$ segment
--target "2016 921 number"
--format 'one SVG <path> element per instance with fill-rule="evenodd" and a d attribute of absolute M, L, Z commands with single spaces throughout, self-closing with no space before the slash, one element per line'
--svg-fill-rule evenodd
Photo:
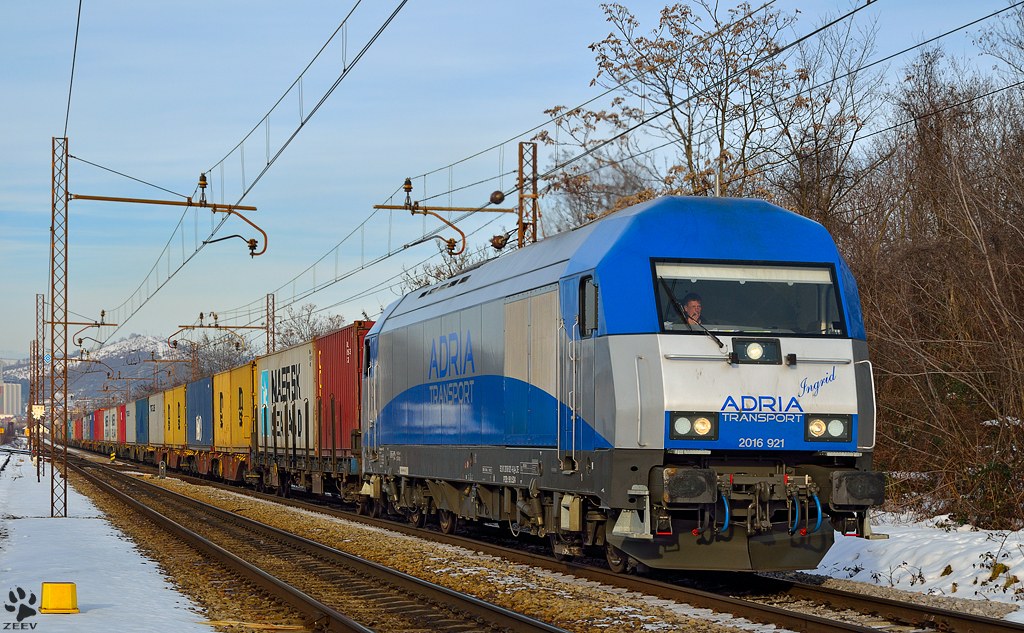
<path fill-rule="evenodd" d="M 780 438 L 739 438 L 739 448 L 784 448 L 784 440 Z"/>

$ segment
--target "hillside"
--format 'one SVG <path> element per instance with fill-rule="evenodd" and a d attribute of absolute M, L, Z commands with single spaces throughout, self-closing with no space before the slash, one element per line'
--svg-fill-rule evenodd
<path fill-rule="evenodd" d="M 133 334 L 86 355 L 86 360 L 72 360 L 68 365 L 70 391 L 76 402 L 91 401 L 101 401 L 116 396 L 119 401 L 124 399 L 125 390 L 130 383 L 133 393 L 143 386 L 151 384 L 155 367 L 160 373 L 159 379 L 165 384 L 174 377 L 166 375 L 167 370 L 181 373 L 183 365 L 162 365 L 147 361 L 183 357 L 181 353 L 171 349 L 163 338 Z M 25 360 L 4 363 L 3 381 L 22 384 L 24 398 L 28 396 L 29 362 Z M 71 352 L 72 358 L 81 358 L 81 349 Z"/>

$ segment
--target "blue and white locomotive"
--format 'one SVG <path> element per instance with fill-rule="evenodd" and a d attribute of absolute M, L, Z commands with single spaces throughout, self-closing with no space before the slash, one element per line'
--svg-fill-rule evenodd
<path fill-rule="evenodd" d="M 459 519 L 496 523 L 549 539 L 559 559 L 601 547 L 616 572 L 640 563 L 655 568 L 755 570 L 814 568 L 834 541 L 834 530 L 871 538 L 868 509 L 883 502 L 884 475 L 870 470 L 876 427 L 872 376 L 856 284 L 829 234 L 817 223 L 761 200 L 667 197 L 632 207 L 469 269 L 444 282 L 408 294 L 387 308 L 366 337 L 362 418 L 364 511 L 404 513 L 416 524 L 436 514 L 444 532 L 454 532 Z"/>

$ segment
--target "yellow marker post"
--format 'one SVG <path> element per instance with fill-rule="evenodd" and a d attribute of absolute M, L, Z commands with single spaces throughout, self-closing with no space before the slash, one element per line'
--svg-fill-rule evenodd
<path fill-rule="evenodd" d="M 50 583 L 42 583 L 40 613 L 70 614 L 79 612 L 77 605 L 77 595 L 75 583 L 66 582 Z"/>
<path fill-rule="evenodd" d="M 110 461 L 113 462 L 115 461 L 116 457 L 116 453 L 111 453 L 110 456 Z"/>

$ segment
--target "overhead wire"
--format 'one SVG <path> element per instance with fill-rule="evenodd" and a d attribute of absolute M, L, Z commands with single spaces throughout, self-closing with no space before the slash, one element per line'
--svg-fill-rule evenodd
<path fill-rule="evenodd" d="M 134 181 L 182 198 L 187 198 L 187 196 L 129 175 L 115 170 L 89 161 L 73 155 L 68 154 L 69 158 L 115 174 Z"/>
<path fill-rule="evenodd" d="M 642 72 L 639 71 L 630 75 L 624 80 L 616 84 L 595 96 L 572 108 L 568 108 L 562 113 L 521 133 L 515 135 L 503 142 L 499 143 L 442 167 L 424 173 L 414 177 L 413 180 L 440 172 L 502 147 L 507 144 L 560 120 L 571 112 L 587 106 L 642 76 Z M 768 0 L 758 7 L 749 11 L 741 17 L 726 23 L 717 30 L 707 34 L 691 46 L 682 50 L 669 61 L 676 61 L 688 52 L 701 46 L 706 40 L 721 34 L 773 4 L 778 0 Z M 437 198 L 436 194 L 429 199 Z"/>
<path fill-rule="evenodd" d="M 794 93 L 790 98 L 798 97 L 809 93 L 830 83 L 850 77 L 912 51 L 926 46 L 960 31 L 997 16 L 1002 13 L 1024 5 L 1024 0 L 1019 1 L 972 21 L 889 55 L 858 67 L 844 74 L 832 77 L 827 80 Z M 676 140 L 670 140 L 664 143 L 630 155 L 615 162 L 619 163 L 632 160 L 639 157 L 659 150 L 676 143 Z M 849 142 L 855 142 L 893 129 L 907 123 L 907 121 L 859 136 Z M 588 175 L 610 166 L 615 163 L 605 163 L 585 171 L 580 172 L 576 175 Z M 708 126 L 697 131 L 697 135 L 712 130 Z M 548 185 L 544 191 L 550 191 L 554 185 Z M 1014 84 L 1004 88 L 1011 88 L 1018 84 Z"/>
<path fill-rule="evenodd" d="M 883 63 L 911 51 L 925 46 L 959 31 L 963 30 L 1024 4 L 1024 0 L 1022 0 L 969 22 L 960 26 L 928 39 L 913 46 L 908 47 L 898 52 L 859 67 L 845 74 L 830 79 L 829 82 L 823 82 L 796 93 L 793 97 L 812 91 L 828 83 L 843 79 Z M 756 60 L 746 67 L 734 74 L 740 74 L 749 70 L 757 64 L 772 58 L 827 29 L 841 21 L 851 16 L 872 3 L 871 2 L 856 8 L 814 30 L 803 37 L 793 41 L 769 56 Z M 589 152 L 574 157 L 568 161 L 556 165 L 545 173 L 541 178 L 548 176 L 589 154 L 626 133 L 634 130 L 646 123 L 665 114 L 674 108 L 670 107 L 644 120 L 617 136 L 603 143 Z M 333 284 L 335 282 L 329 282 L 320 286 L 316 286 L 300 295 L 298 295 L 290 301 L 285 301 L 285 307 L 305 298 Z M 646 154 L 674 143 L 676 141 L 668 141 L 668 142 L 647 150 L 632 155 L 624 160 L 629 160 L 643 154 Z M 861 140 L 905 124 L 905 122 L 861 136 L 853 140 Z M 457 189 L 463 189 L 500 178 L 500 174 Z M 281 286 L 275 293 L 292 283 L 315 266 L 315 264 L 305 270 L 294 279 Z M 352 275 L 366 268 L 362 265 L 360 268 L 350 271 L 335 281 L 346 279 Z M 582 173 L 589 174 L 609 166 L 608 164 L 604 164 Z M 454 220 L 453 223 L 456 223 L 476 212 L 471 211 L 465 213 Z M 427 200 L 448 194 L 450 192 L 441 192 L 431 196 L 422 199 Z M 373 261 L 369 265 L 375 264 L 392 255 L 389 253 L 388 255 Z M 427 174 L 434 173 L 447 168 L 442 168 L 431 172 L 427 172 Z M 443 230 L 443 226 L 433 232 L 435 234 Z M 1015 86 L 1011 85 L 1000 90 L 1004 90 Z M 696 95 L 691 95 L 687 100 L 691 99 L 700 94 Z M 675 106 L 678 107 L 684 104 L 686 100 Z M 333 249 L 327 253 L 333 252 L 341 243 Z M 473 155 L 478 157 L 483 152 Z M 325 309 L 339 305 L 335 304 Z M 247 307 L 253 305 L 247 303 Z M 732 182 L 732 178 L 727 182 Z M 486 207 L 480 207 L 481 210 Z M 550 184 L 548 188 L 550 191 Z M 458 164 L 458 162 L 452 164 Z"/>
<path fill-rule="evenodd" d="M 77 54 L 77 44 L 79 35 L 80 21 L 82 5 L 82 0 L 79 0 L 78 12 L 76 22 L 76 30 L 73 54 L 73 58 L 70 81 L 65 123 L 63 138 L 67 138 L 67 131 L 69 119 L 73 83 Z"/>
<path fill-rule="evenodd" d="M 619 139 L 644 126 L 666 114 L 704 95 L 716 86 L 730 79 L 735 76 L 744 74 L 760 64 L 779 56 L 784 52 L 826 30 L 838 23 L 851 17 L 860 11 L 874 3 L 875 0 L 869 0 L 864 4 L 858 6 L 808 33 L 765 55 L 758 57 L 742 68 L 730 74 L 726 78 L 713 83 L 707 87 L 690 95 L 678 102 L 647 117 L 561 163 L 557 163 L 537 178 L 544 179 L 569 165 L 593 154 Z M 465 212 L 451 222 L 455 224 L 474 214 L 483 210 L 489 205 L 484 205 L 476 209 Z M 434 234 L 443 230 L 439 227 Z M 512 188 L 506 195 L 516 190 Z"/>
<path fill-rule="evenodd" d="M 410 178 L 414 180 L 424 178 L 432 174 L 451 169 L 455 166 L 487 153 L 495 149 L 503 149 L 506 144 L 559 121 L 569 113 L 584 107 L 604 97 L 641 76 L 642 72 L 638 71 L 627 76 L 627 78 L 592 98 L 544 122 L 513 136 L 509 139 L 442 167 L 424 173 Z M 737 19 L 724 24 L 714 31 L 706 34 L 689 47 L 682 50 L 671 59 L 676 61 L 688 52 L 697 48 L 705 41 L 724 32 L 775 3 L 778 0 L 768 0 L 755 9 L 752 9 Z M 487 178 L 471 184 L 441 192 L 431 196 L 424 196 L 421 200 L 429 200 L 500 178 L 505 175 L 514 174 L 518 172 L 515 170 Z M 293 283 L 342 245 L 351 235 L 351 233 L 334 247 L 326 252 L 322 257 L 273 292 L 276 292 Z M 261 302 L 261 298 L 244 305 L 224 311 L 223 314 L 240 313 Z M 357 228 L 362 228 L 376 213 L 375 209 Z M 423 239 L 429 239 L 439 231 L 428 233 L 424 230 Z M 236 149 L 243 144 L 239 143 L 219 164 L 223 162 Z M 399 189 L 389 197 L 398 193 Z M 255 129 L 262 123 L 262 119 Z"/>
<path fill-rule="evenodd" d="M 549 175 L 560 169 L 562 169 L 572 163 L 577 161 L 590 154 L 611 142 L 632 131 L 633 131 L 641 126 L 646 124 L 673 109 L 671 107 L 643 120 L 639 123 L 613 138 L 606 141 L 599 146 L 589 151 L 574 157 L 568 161 L 558 164 L 546 173 L 545 176 Z M 1012 5 L 1010 6 L 987 16 L 974 21 L 968 24 L 926 41 L 913 47 L 910 47 L 900 52 L 890 56 L 882 60 L 879 60 L 857 70 L 863 70 L 871 66 L 881 63 L 898 55 L 902 54 L 938 39 L 956 31 L 961 30 L 999 13 L 1018 5 Z M 316 286 L 309 292 L 297 297 L 296 301 L 306 297 L 315 292 L 317 292 L 331 285 L 337 281 L 348 277 L 357 272 L 382 261 L 390 257 L 392 253 L 389 253 L 388 255 L 378 258 L 339 278 L 334 281 L 318 286 Z M 789 48 L 799 43 L 844 19 L 845 19 L 867 6 L 865 5 L 855 9 L 825 25 L 800 39 L 792 42 L 775 53 L 776 55 Z M 455 191 L 471 187 L 488 181 L 497 179 L 501 177 L 501 173 L 500 175 L 482 180 L 472 184 L 463 186 L 456 189 L 451 190 Z M 451 164 L 454 165 L 459 164 L 459 163 L 492 150 L 496 147 L 503 147 L 503 145 L 509 141 L 505 141 L 507 142 L 500 144 L 461 160 Z M 351 234 L 350 234 L 335 247 L 317 261 L 317 264 L 328 255 L 336 250 Z M 770 57 L 757 60 L 742 71 L 739 72 L 744 72 L 750 69 L 754 64 L 761 63 Z M 475 211 L 465 213 L 454 221 L 457 222 L 474 213 Z M 450 169 L 451 165 L 446 167 L 443 167 L 430 172 L 426 172 L 427 175 L 441 171 L 445 169 Z M 423 199 L 431 199 L 443 195 L 450 194 L 450 192 L 443 192 Z M 303 271 L 299 276 L 304 273 L 315 267 L 316 263 Z M 292 283 L 295 281 L 293 280 L 282 285 L 278 290 L 279 291 L 288 285 L 288 283 Z M 871 136 L 875 134 L 880 133 L 885 130 L 879 130 L 881 131 L 874 132 L 866 136 Z M 248 304 L 237 310 L 242 310 L 254 304 Z M 542 125 L 531 129 L 530 132 L 544 126 Z M 374 216 L 372 213 L 364 222 L 364 223 Z M 544 125 L 550 124 L 552 122 L 548 120 Z M 675 106 L 677 107 L 685 103 L 685 101 Z M 667 143 L 665 144 L 658 147 L 663 147 L 671 143 Z M 485 205 L 484 207 L 480 207 L 479 211 L 487 206 Z M 1013 86 L 1009 86 L 1004 89 L 1006 89 Z M 439 228 L 435 233 L 441 230 Z M 285 305 L 291 305 L 289 302 Z M 518 137 L 513 137 L 513 140 Z M 508 173 L 515 173 L 514 171 Z M 399 250 L 405 250 L 404 249 L 397 249 Z M 771 3 L 767 3 L 766 6 Z M 693 99 L 693 96 L 689 97 Z M 860 137 L 865 139 L 866 137 Z M 431 257 L 437 257 L 435 255 Z"/>
<path fill-rule="evenodd" d="M 132 304 L 131 310 L 108 336 L 104 338 L 104 343 L 117 333 L 121 328 L 187 264 L 205 247 L 207 241 L 215 235 L 231 216 L 227 213 L 212 230 L 207 238 L 195 247 L 194 251 L 186 257 L 183 251 L 182 263 L 168 274 L 161 284 L 157 275 L 157 288 L 152 292 L 147 292 L 146 298 L 140 299 L 138 307 L 134 305 L 135 298 L 154 272 L 158 271 L 164 253 L 169 253 L 170 243 L 175 237 L 179 229 L 182 228 L 182 239 L 184 244 L 183 224 L 185 216 L 192 207 L 188 206 L 185 211 L 150 271 L 134 292 L 112 312 L 119 314 L 127 305 Z M 352 60 L 348 62 L 343 71 L 308 114 L 301 118 L 300 125 L 268 162 L 250 185 L 242 193 L 234 205 L 239 204 L 274 163 L 306 124 L 347 76 L 406 4 L 408 0 L 401 0 L 397 7 Z M 299 78 L 306 72 L 338 32 L 337 28 L 329 39 L 303 71 Z M 362 0 L 357 0 L 356 4 L 343 21 L 343 26 Z M 254 128 L 254 132 L 263 122 L 263 118 Z M 235 148 L 243 147 L 244 138 Z M 215 167 L 223 163 L 223 159 L 212 166 Z M 279 104 L 284 97 L 283 95 L 275 105 Z M 251 131 L 245 138 L 253 133 Z M 227 156 L 234 152 L 233 149 Z M 269 113 L 264 118 L 269 117 Z"/>

